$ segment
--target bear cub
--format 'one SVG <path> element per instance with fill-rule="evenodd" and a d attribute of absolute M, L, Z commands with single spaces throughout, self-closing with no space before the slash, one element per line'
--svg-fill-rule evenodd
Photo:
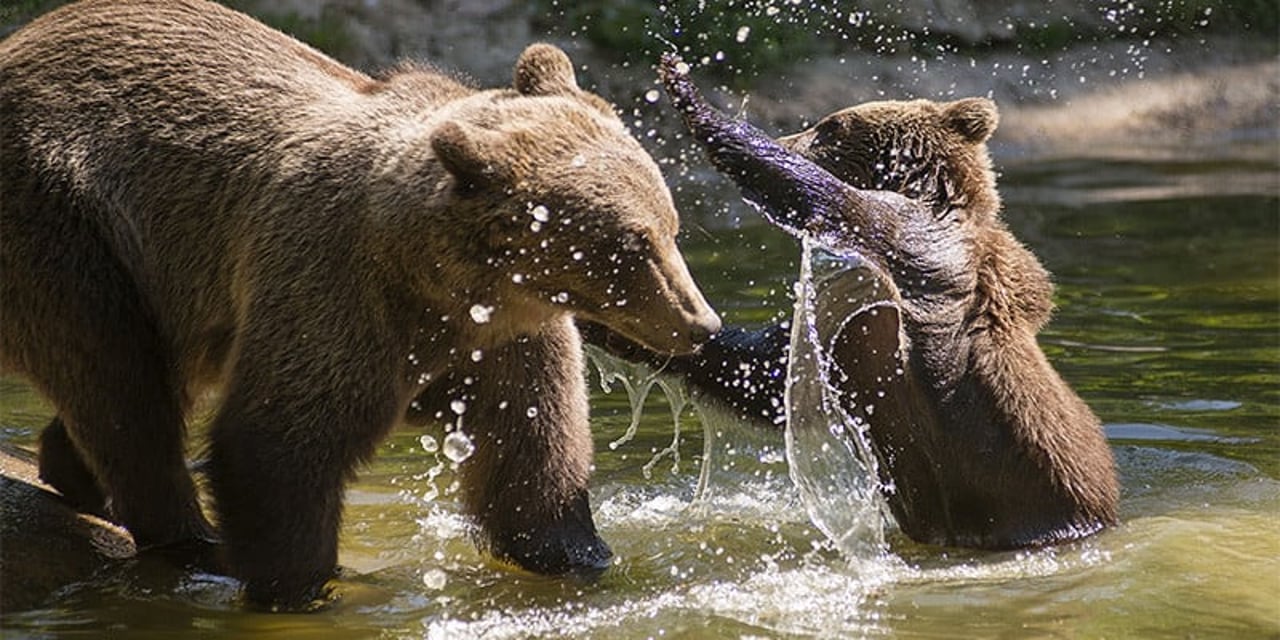
<path fill-rule="evenodd" d="M 1052 285 L 1047 271 L 1006 227 L 986 145 L 999 123 L 995 104 L 984 98 L 869 102 L 830 114 L 806 131 L 774 140 L 746 122 L 729 118 L 707 104 L 673 56 L 659 66 L 665 84 L 688 127 L 716 165 L 769 220 L 859 264 L 819 284 L 816 311 L 818 334 L 840 370 L 831 376 L 845 410 L 868 425 L 889 505 L 904 534 L 921 543 L 997 549 L 1032 547 L 1079 539 L 1116 523 L 1120 492 L 1113 457 L 1097 417 L 1051 366 L 1035 338 L 1052 313 Z M 728 327 L 696 354 L 672 358 L 664 370 L 681 376 L 697 390 L 749 419 L 776 425 L 783 407 L 790 330 L 777 326 L 754 331 Z M 615 351 L 650 360 L 644 351 L 597 330 Z"/>

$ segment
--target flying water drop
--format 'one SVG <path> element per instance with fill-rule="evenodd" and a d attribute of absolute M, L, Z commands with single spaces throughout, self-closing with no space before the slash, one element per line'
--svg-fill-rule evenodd
<path fill-rule="evenodd" d="M 419 441 L 423 449 L 427 453 L 434 453 L 439 451 L 439 444 L 435 438 L 429 434 L 420 435 Z"/>
<path fill-rule="evenodd" d="M 471 319 L 477 324 L 485 324 L 491 321 L 491 317 L 495 307 L 481 304 L 475 304 L 470 307 L 469 312 Z"/>
<path fill-rule="evenodd" d="M 461 463 L 470 457 L 475 452 L 475 446 L 472 440 L 464 433 L 460 430 L 453 430 L 445 436 L 442 449 L 445 456 L 450 460 L 456 463 Z"/>

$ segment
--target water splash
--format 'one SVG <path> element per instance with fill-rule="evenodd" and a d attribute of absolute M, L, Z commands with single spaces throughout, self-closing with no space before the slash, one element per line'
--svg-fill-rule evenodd
<path fill-rule="evenodd" d="M 819 323 L 819 296 L 824 282 L 854 266 L 851 262 L 815 247 L 810 239 L 802 238 L 801 274 L 797 285 L 786 393 L 786 450 L 790 475 L 812 521 L 850 561 L 883 559 L 888 554 L 884 528 L 887 510 L 865 421 L 851 415 L 841 403 L 841 393 L 833 382 L 839 370 L 827 348 L 835 335 L 826 335 L 831 329 L 830 323 Z"/>
<path fill-rule="evenodd" d="M 689 403 L 683 384 L 658 377 L 657 384 L 662 389 L 669 404 L 673 423 L 673 437 L 671 443 L 665 448 L 657 452 L 642 469 L 643 476 L 647 479 L 652 478 L 652 470 L 663 457 L 669 454 L 672 458 L 672 474 L 678 473 L 680 458 L 679 446 L 681 434 L 681 415 Z M 632 407 L 634 412 L 638 407 Z M 704 460 L 704 467 L 707 467 Z"/>
<path fill-rule="evenodd" d="M 845 309 L 835 309 L 836 322 L 818 322 L 822 292 L 838 277 L 859 266 L 859 259 L 837 256 L 804 239 L 801 275 L 797 284 L 787 388 L 786 457 L 792 482 L 796 487 L 811 521 L 849 561 L 873 571 L 889 557 L 884 525 L 890 518 L 878 474 L 878 463 L 870 444 L 867 422 L 851 413 L 837 383 L 840 368 L 826 348 L 852 315 Z M 674 434 L 671 445 L 657 452 L 642 470 L 647 479 L 662 457 L 672 456 L 674 473 L 680 460 L 681 414 L 692 404 L 704 431 L 704 449 L 694 502 L 706 495 L 712 470 L 712 452 L 716 443 L 714 419 L 678 382 L 660 377 L 660 373 L 647 366 L 624 361 L 588 344 L 585 351 L 598 372 L 602 390 L 609 394 L 617 383 L 626 391 L 632 416 L 626 432 L 608 445 L 614 450 L 635 438 L 648 396 L 655 384 L 663 390 L 670 407 Z M 870 296 L 864 303 L 869 307 L 876 303 Z M 863 411 L 871 414 L 871 406 L 862 406 Z"/>
<path fill-rule="evenodd" d="M 680 458 L 679 448 L 682 431 L 681 416 L 692 403 L 684 385 L 675 379 L 661 377 L 661 371 L 656 371 L 647 365 L 628 362 L 618 358 L 593 345 L 585 345 L 585 354 L 595 367 L 599 377 L 601 388 L 605 393 L 611 393 L 613 384 L 620 384 L 626 393 L 631 411 L 631 418 L 627 429 L 621 437 L 609 443 L 609 449 L 615 450 L 635 438 L 643 413 L 644 405 L 655 384 L 662 390 L 670 409 L 673 428 L 673 439 L 668 446 L 656 452 L 641 470 L 644 477 L 650 480 L 654 468 L 665 457 L 670 456 L 672 460 L 672 473 L 678 473 Z M 709 455 L 703 455 L 700 479 L 709 476 Z M 706 433 L 706 443 L 713 439 L 707 421 L 700 419 Z"/>
<path fill-rule="evenodd" d="M 621 384 L 627 396 L 631 412 L 631 418 L 628 427 L 622 436 L 609 443 L 609 449 L 615 450 L 635 437 L 643 412 L 643 406 L 652 387 L 657 382 L 657 374 L 645 365 L 625 361 L 615 357 L 601 349 L 592 345 L 584 345 L 586 355 L 596 368 L 602 391 L 611 394 L 613 383 Z"/>

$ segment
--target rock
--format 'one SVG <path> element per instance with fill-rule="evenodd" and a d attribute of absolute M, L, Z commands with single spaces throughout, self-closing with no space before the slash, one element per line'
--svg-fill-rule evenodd
<path fill-rule="evenodd" d="M 55 491 L 39 481 L 33 454 L 9 444 L 0 444 L 0 612 L 8 613 L 37 607 L 65 588 L 84 581 L 137 554 L 133 539 L 123 528 L 95 516 L 79 513 L 66 505 Z"/>

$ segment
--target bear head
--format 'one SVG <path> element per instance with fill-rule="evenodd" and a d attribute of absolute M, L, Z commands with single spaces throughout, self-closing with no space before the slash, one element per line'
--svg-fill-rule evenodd
<path fill-rule="evenodd" d="M 927 100 L 869 102 L 830 114 L 805 131 L 777 139 L 782 145 L 805 156 L 850 185 L 860 189 L 893 191 L 928 203 L 935 211 L 960 210 L 973 215 L 995 215 L 1000 205 L 986 144 L 998 125 L 997 107 L 990 99 L 968 98 L 952 102 L 939 103 Z"/>
<path fill-rule="evenodd" d="M 830 114 L 805 131 L 778 139 L 779 144 L 811 160 L 843 182 L 866 193 L 888 192 L 906 197 L 909 206 L 881 197 L 891 215 L 862 220 L 868 210 L 858 206 L 844 208 L 843 238 L 883 270 L 902 297 L 919 301 L 929 300 L 929 323 L 947 308 L 971 321 L 970 329 L 1010 327 L 1038 330 L 1051 314 L 1051 283 L 1045 269 L 1009 232 L 999 217 L 1001 205 L 987 145 L 998 124 L 997 106 L 987 98 L 968 98 L 949 102 L 922 100 L 869 102 Z M 873 237 L 872 229 L 880 230 L 880 238 Z M 854 238 L 860 228 L 865 238 Z"/>
<path fill-rule="evenodd" d="M 513 89 L 481 94 L 451 112 L 450 120 L 436 128 L 431 138 L 431 150 L 452 178 L 452 215 L 469 218 L 454 254 L 476 274 L 488 273 L 487 285 L 474 302 L 532 318 L 564 311 L 606 325 L 660 353 L 689 353 L 719 329 L 720 321 L 692 280 L 675 242 L 679 222 L 671 196 L 654 161 L 630 134 L 607 102 L 578 88 L 570 60 L 559 48 L 539 43 L 525 50 L 515 68 Z"/>

